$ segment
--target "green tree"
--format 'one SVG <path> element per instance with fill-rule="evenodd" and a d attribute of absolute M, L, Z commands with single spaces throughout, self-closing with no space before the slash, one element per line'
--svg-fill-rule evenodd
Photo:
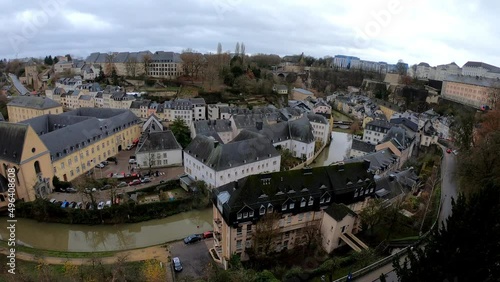
<path fill-rule="evenodd" d="M 453 137 L 454 135 L 455 144 L 459 147 L 461 151 L 466 151 L 470 150 L 473 145 L 474 147 L 474 128 L 476 123 L 475 118 L 475 113 L 472 111 L 464 111 L 460 113 L 452 127 Z"/>
<path fill-rule="evenodd" d="M 176 139 L 182 147 L 182 148 L 186 148 L 189 144 L 191 141 L 190 133 L 190 129 L 189 128 L 181 118 L 176 118 L 171 125 L 170 128 Z"/>
<path fill-rule="evenodd" d="M 113 68 L 111 74 L 112 81 L 113 85 L 114 85 L 118 86 L 119 84 L 119 79 L 115 68 Z"/>
<path fill-rule="evenodd" d="M 364 209 L 359 214 L 363 228 L 369 236 L 373 234 L 373 228 L 383 219 L 385 210 L 384 211 L 383 199 L 372 199 Z"/>
<path fill-rule="evenodd" d="M 457 200 L 453 200 L 452 214 L 441 228 L 434 230 L 429 240 L 421 247 L 415 248 L 409 252 L 404 263 L 400 264 L 399 259 L 395 259 L 394 266 L 398 276 L 402 282 L 424 281 L 497 281 L 500 276 L 500 245 L 497 240 L 500 236 L 500 186 L 489 185 L 483 188 L 478 187 L 478 191 L 472 194 L 468 198 L 462 193 Z"/>
<path fill-rule="evenodd" d="M 72 58 L 70 54 L 66 54 L 65 57 L 66 57 L 68 61 L 72 61 Z"/>

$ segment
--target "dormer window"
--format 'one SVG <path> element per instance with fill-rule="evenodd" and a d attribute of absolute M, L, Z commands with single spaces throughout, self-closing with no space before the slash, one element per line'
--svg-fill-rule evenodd
<path fill-rule="evenodd" d="M 325 198 L 323 197 L 321 197 L 320 200 L 320 204 L 323 204 L 325 202 Z"/>
<path fill-rule="evenodd" d="M 306 206 L 306 199 L 304 198 L 302 198 L 300 205 L 301 208 Z"/>
<path fill-rule="evenodd" d="M 273 205 L 269 204 L 268 203 L 267 211 L 268 209 L 268 213 L 272 213 L 273 211 Z"/>
<path fill-rule="evenodd" d="M 243 218 L 248 218 L 248 212 L 244 212 L 243 214 Z"/>
<path fill-rule="evenodd" d="M 308 206 L 312 206 L 314 203 L 314 199 L 311 195 L 308 202 Z"/>
<path fill-rule="evenodd" d="M 239 221 L 242 217 L 242 214 L 240 213 L 237 214 L 237 218 Z"/>
<path fill-rule="evenodd" d="M 288 205 L 284 204 L 282 206 L 282 211 L 286 211 L 287 210 L 287 206 Z"/>
<path fill-rule="evenodd" d="M 266 211 L 266 209 L 262 204 L 259 210 L 259 214 L 261 215 L 264 215 Z"/>
<path fill-rule="evenodd" d="M 254 215 L 254 211 L 250 211 L 249 213 L 249 217 L 253 217 Z"/>
<path fill-rule="evenodd" d="M 325 202 L 328 203 L 329 203 L 331 199 L 330 195 L 327 195 L 325 198 Z"/>
<path fill-rule="evenodd" d="M 294 203 L 293 202 L 289 204 L 289 208 L 292 209 L 294 208 Z"/>

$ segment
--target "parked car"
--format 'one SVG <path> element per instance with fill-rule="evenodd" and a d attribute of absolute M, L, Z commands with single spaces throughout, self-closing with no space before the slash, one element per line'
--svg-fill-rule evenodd
<path fill-rule="evenodd" d="M 85 209 L 90 210 L 94 209 L 93 208 L 93 206 L 91 202 L 87 202 L 85 205 Z"/>
<path fill-rule="evenodd" d="M 454 155 L 458 155 L 458 150 L 454 150 L 452 151 Z"/>
<path fill-rule="evenodd" d="M 58 201 L 57 200 L 53 198 L 53 199 L 50 200 L 50 203 L 54 204 Z"/>
<path fill-rule="evenodd" d="M 106 159 L 107 161 L 112 162 L 116 162 L 117 160 L 117 158 L 115 157 L 110 157 Z"/>
<path fill-rule="evenodd" d="M 107 161 L 102 161 L 101 164 L 105 165 L 105 166 L 109 164 L 109 162 Z"/>
<path fill-rule="evenodd" d="M 104 204 L 106 204 L 102 201 L 100 202 L 99 203 L 97 207 L 98 210 L 102 210 L 104 208 Z"/>
<path fill-rule="evenodd" d="M 182 264 L 179 258 L 178 257 L 174 257 L 172 260 L 172 261 L 174 268 L 175 271 L 178 272 L 182 271 L 183 267 L 182 268 Z"/>
<path fill-rule="evenodd" d="M 120 182 L 120 183 L 116 186 L 120 188 L 121 187 L 125 187 L 129 185 L 125 182 Z"/>
<path fill-rule="evenodd" d="M 71 202 L 68 206 L 69 208 L 73 208 L 74 209 L 76 207 L 77 203 L 75 202 Z"/>
<path fill-rule="evenodd" d="M 136 164 L 137 163 L 136 159 L 129 159 L 129 164 Z"/>
<path fill-rule="evenodd" d="M 446 151 L 449 155 L 452 151 L 449 147 Z"/>
<path fill-rule="evenodd" d="M 126 150 L 131 150 L 133 148 L 133 144 L 129 144 L 128 146 L 127 144 Z"/>
<path fill-rule="evenodd" d="M 188 237 L 184 238 L 184 242 L 185 244 L 189 244 L 197 242 L 201 240 L 202 238 L 201 236 L 197 234 L 192 234 L 194 235 L 189 235 Z"/>
<path fill-rule="evenodd" d="M 202 236 L 203 236 L 203 239 L 212 238 L 213 236 L 213 231 L 208 231 L 204 232 Z"/>
<path fill-rule="evenodd" d="M 70 187 L 66 189 L 66 192 L 69 193 L 77 193 L 78 192 L 77 189 Z"/>
<path fill-rule="evenodd" d="M 75 209 L 83 209 L 84 207 L 83 202 L 78 202 L 76 205 Z"/>
<path fill-rule="evenodd" d="M 129 181 L 129 186 L 132 186 L 141 184 L 141 180 L 137 179 L 134 180 L 130 182 Z"/>
<path fill-rule="evenodd" d="M 142 184 L 143 183 L 147 183 L 151 182 L 151 179 L 149 177 L 145 177 L 141 179 Z"/>
<path fill-rule="evenodd" d="M 61 204 L 61 208 L 65 208 L 68 207 L 69 203 L 70 202 L 65 201 Z"/>
<path fill-rule="evenodd" d="M 85 192 L 88 193 L 95 192 L 98 190 L 95 188 L 85 188 Z"/>
<path fill-rule="evenodd" d="M 100 190 L 105 190 L 113 188 L 112 187 L 112 185 L 108 184 L 100 188 Z"/>
<path fill-rule="evenodd" d="M 159 184 L 160 183 L 161 184 L 166 183 L 166 180 L 160 180 Z"/>
<path fill-rule="evenodd" d="M 96 165 L 95 168 L 99 168 L 100 169 L 105 167 L 105 165 L 101 163 L 100 163 Z"/>
<path fill-rule="evenodd" d="M 110 200 L 106 201 L 104 208 L 105 207 L 111 207 L 112 203 L 111 200 Z"/>
<path fill-rule="evenodd" d="M 57 201 L 54 203 L 58 206 L 60 206 L 64 203 L 61 201 Z"/>

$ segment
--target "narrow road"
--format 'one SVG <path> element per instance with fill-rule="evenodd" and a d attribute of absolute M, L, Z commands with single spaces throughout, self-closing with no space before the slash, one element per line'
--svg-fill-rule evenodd
<path fill-rule="evenodd" d="M 439 224 L 446 224 L 446 220 L 452 213 L 452 198 L 456 199 L 458 194 L 457 190 L 456 165 L 457 157 L 452 153 L 446 153 L 447 147 L 441 146 L 444 155 L 441 166 L 441 198 L 442 204 L 439 216 Z M 400 281 L 395 276 L 393 270 L 392 263 L 388 263 L 369 273 L 360 277 L 355 278 L 354 281 L 366 281 L 370 282 L 375 281 L 380 281 L 378 278 L 382 273 L 387 275 L 387 281 Z"/>
<path fill-rule="evenodd" d="M 456 199 L 458 194 L 457 189 L 456 163 L 457 156 L 445 152 L 446 148 L 442 147 L 444 152 L 444 157 L 442 163 L 441 180 L 442 178 L 441 192 L 442 208 L 439 216 L 439 220 L 440 224 L 446 224 L 446 219 L 451 215 L 452 211 L 452 198 Z"/>

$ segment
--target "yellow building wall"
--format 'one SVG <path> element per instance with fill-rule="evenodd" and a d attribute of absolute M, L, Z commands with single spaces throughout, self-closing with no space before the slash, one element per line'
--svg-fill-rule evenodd
<path fill-rule="evenodd" d="M 70 181 L 90 170 L 94 168 L 95 165 L 118 153 L 118 148 L 120 145 L 123 150 L 136 139 L 140 137 L 141 131 L 140 125 L 135 125 L 93 143 L 59 160 L 53 162 L 53 170 L 55 175 L 61 180 L 66 181 Z"/>
<path fill-rule="evenodd" d="M 49 109 L 42 110 L 23 107 L 19 107 L 10 105 L 7 106 L 9 121 L 15 123 L 36 117 L 48 114 L 58 114 L 63 113 L 63 111 L 62 106 Z"/>
<path fill-rule="evenodd" d="M 393 115 L 394 114 L 398 112 L 388 107 L 380 105 L 380 109 L 383 113 L 386 118 L 388 119 L 386 120 L 390 120 Z"/>

